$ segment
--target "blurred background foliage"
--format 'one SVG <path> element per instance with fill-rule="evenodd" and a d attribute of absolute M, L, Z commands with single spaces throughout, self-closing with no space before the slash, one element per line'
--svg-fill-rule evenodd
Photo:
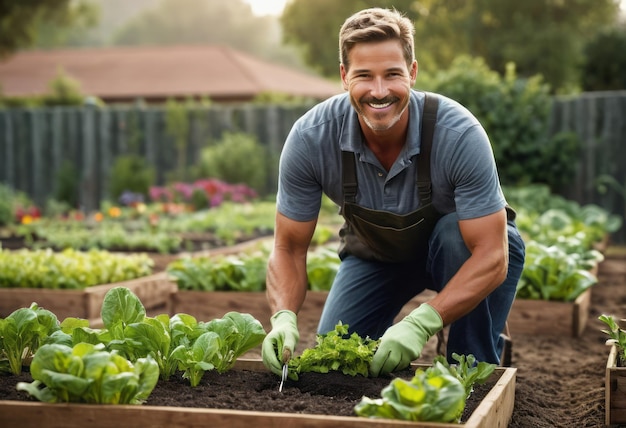
<path fill-rule="evenodd" d="M 272 61 L 312 71 L 329 78 L 338 79 L 338 30 L 347 16 L 361 9 L 376 6 L 397 8 L 414 21 L 416 29 L 416 54 L 422 70 L 430 73 L 449 68 L 457 57 L 464 55 L 483 59 L 489 68 L 504 76 L 508 63 L 515 63 L 517 74 L 522 77 L 541 75 L 552 93 L 574 93 L 578 91 L 625 89 L 626 69 L 624 51 L 626 40 L 626 20 L 620 10 L 620 0 L 427 0 L 288 0 L 281 16 L 256 16 L 243 0 L 46 0 L 4 0 L 0 5 L 0 58 L 22 49 L 117 45 L 224 44 Z"/>

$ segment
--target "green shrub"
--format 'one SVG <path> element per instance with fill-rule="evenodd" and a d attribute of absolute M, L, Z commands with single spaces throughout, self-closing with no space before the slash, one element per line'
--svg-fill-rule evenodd
<path fill-rule="evenodd" d="M 154 182 L 155 178 L 155 173 L 154 168 L 148 165 L 145 159 L 136 155 L 124 155 L 117 158 L 112 168 L 110 178 L 110 196 L 117 201 L 124 191 L 128 191 L 142 195 L 147 199 L 150 188 Z"/>
<path fill-rule="evenodd" d="M 422 88 L 448 96 L 464 105 L 475 115 L 484 127 L 491 141 L 502 183 L 506 185 L 526 185 L 532 183 L 545 183 L 556 191 L 572 180 L 579 155 L 580 142 L 574 133 L 562 133 L 550 135 L 548 127 L 552 104 L 549 85 L 545 84 L 540 76 L 525 79 L 517 78 L 514 65 L 510 63 L 504 77 L 491 70 L 482 59 L 463 56 L 456 59 L 448 70 L 441 71 L 432 76 L 427 75 L 418 83 Z"/>
<path fill-rule="evenodd" d="M 222 139 L 213 145 L 207 147 L 202 150 L 200 162 L 195 169 L 194 176 L 198 178 L 207 177 L 217 178 L 228 183 L 247 185 L 262 195 L 267 192 L 268 164 L 269 157 L 266 148 L 259 143 L 255 136 L 248 134 L 227 132 L 222 135 Z"/>
<path fill-rule="evenodd" d="M 13 192 L 11 188 L 5 185 L 0 183 L 0 226 L 5 226 L 13 223 L 14 219 L 13 212 Z"/>
<path fill-rule="evenodd" d="M 64 160 L 56 174 L 54 197 L 57 201 L 65 203 L 71 207 L 77 207 L 78 201 L 78 196 L 79 188 L 78 190 L 79 176 L 77 170 L 72 161 Z"/>
<path fill-rule="evenodd" d="M 0 183 L 0 226 L 6 226 L 21 222 L 24 216 L 29 216 L 32 218 L 39 218 L 41 213 L 38 208 L 26 193 L 13 189 L 11 186 Z"/>
<path fill-rule="evenodd" d="M 43 103 L 49 106 L 64 105 L 82 105 L 84 97 L 82 93 L 80 84 L 81 83 L 71 77 L 61 68 L 59 68 L 54 79 L 49 82 L 49 94 L 46 94 L 43 98 Z"/>

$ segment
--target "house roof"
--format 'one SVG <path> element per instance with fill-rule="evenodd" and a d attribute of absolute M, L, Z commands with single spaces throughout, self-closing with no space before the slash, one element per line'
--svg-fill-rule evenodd
<path fill-rule="evenodd" d="M 161 100 L 171 97 L 206 96 L 215 101 L 231 101 L 248 100 L 263 92 L 277 92 L 320 99 L 324 99 L 343 91 L 340 85 L 315 76 L 265 61 L 225 46 L 203 45 L 197 46 L 124 47 L 20 52 L 0 64 L 0 82 L 4 96 L 25 96 L 40 95 L 49 92 L 48 85 L 57 75 L 60 66 L 66 74 L 80 82 L 82 92 L 87 95 L 97 96 L 105 101 L 123 101 L 141 98 L 148 100 Z"/>

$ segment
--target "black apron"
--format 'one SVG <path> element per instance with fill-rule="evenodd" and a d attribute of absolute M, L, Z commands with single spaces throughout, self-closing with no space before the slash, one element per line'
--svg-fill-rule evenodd
<path fill-rule="evenodd" d="M 342 259 L 349 254 L 365 259 L 386 262 L 424 261 L 427 255 L 429 238 L 437 222 L 441 217 L 432 204 L 430 168 L 430 156 L 439 100 L 435 94 L 426 94 L 421 124 L 421 144 L 418 158 L 417 179 L 416 184 L 418 188 L 420 204 L 418 209 L 410 213 L 401 215 L 390 212 L 365 208 L 356 204 L 357 184 L 355 153 L 342 151 L 343 205 L 341 211 L 345 221 L 339 233 L 340 239 L 339 255 Z"/>

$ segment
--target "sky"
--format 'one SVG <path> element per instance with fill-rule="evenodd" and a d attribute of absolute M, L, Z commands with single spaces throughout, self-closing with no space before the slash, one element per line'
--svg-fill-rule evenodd
<path fill-rule="evenodd" d="M 254 14 L 258 16 L 271 15 L 275 15 L 277 16 L 281 14 L 287 0 L 243 0 L 247 3 L 251 5 Z"/>
<path fill-rule="evenodd" d="M 275 15 L 277 16 L 281 14 L 287 0 L 243 0 L 247 3 L 251 5 L 254 14 L 258 16 L 271 15 Z M 620 0 L 620 6 L 622 13 L 626 13 L 626 0 Z"/>

